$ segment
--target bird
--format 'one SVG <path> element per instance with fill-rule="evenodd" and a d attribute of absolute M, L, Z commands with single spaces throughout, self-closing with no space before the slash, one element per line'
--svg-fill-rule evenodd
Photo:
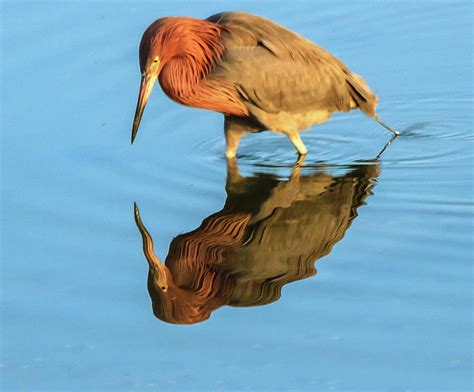
<path fill-rule="evenodd" d="M 131 143 L 135 140 L 144 110 L 156 80 L 167 96 L 182 105 L 219 112 L 224 115 L 224 129 L 227 158 L 235 158 L 240 140 L 249 133 L 255 133 L 268 130 L 288 137 L 301 157 L 307 154 L 307 149 L 300 136 L 300 131 L 328 120 L 334 112 L 347 112 L 353 109 L 359 109 L 395 135 L 400 134 L 388 126 L 377 116 L 375 108 L 379 100 L 361 76 L 353 72 L 341 61 L 329 52 L 298 34 L 266 18 L 247 13 L 233 12 L 223 12 L 204 19 L 185 17 L 165 17 L 155 20 L 143 33 L 139 48 L 139 61 L 141 76 L 139 94 L 132 128 Z"/>
<path fill-rule="evenodd" d="M 223 306 L 245 307 L 265 305 L 279 300 L 283 286 L 292 282 L 308 278 L 316 274 L 315 262 L 330 253 L 334 245 L 342 239 L 356 217 L 358 209 L 367 203 L 367 198 L 372 195 L 380 170 L 378 157 L 369 163 L 353 165 L 345 173 L 333 174 L 324 163 L 316 173 L 301 173 L 299 163 L 295 164 L 289 179 L 282 179 L 271 173 L 255 173 L 250 176 L 241 176 L 236 160 L 227 160 L 226 200 L 222 209 L 205 218 L 197 229 L 179 235 L 172 240 L 164 262 L 160 261 L 155 252 L 152 236 L 143 223 L 138 205 L 134 203 L 134 219 L 142 238 L 143 253 L 149 265 L 147 285 L 152 304 L 153 314 L 163 321 L 176 324 L 191 324 L 207 320 L 213 311 Z"/>

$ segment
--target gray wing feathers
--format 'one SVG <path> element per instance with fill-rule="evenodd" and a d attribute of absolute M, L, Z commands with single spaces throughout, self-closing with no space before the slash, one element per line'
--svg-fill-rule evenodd
<path fill-rule="evenodd" d="M 326 75 L 331 70 L 323 65 L 318 66 L 318 72 L 314 72 L 316 68 L 308 64 L 296 65 L 290 61 L 278 59 L 267 50 L 261 47 L 251 48 L 244 48 L 229 49 L 224 60 L 212 75 L 213 78 L 229 80 L 233 81 L 237 89 L 245 100 L 252 104 L 269 113 L 277 113 L 281 111 L 294 112 L 302 112 L 316 108 L 326 108 L 330 102 L 332 110 L 343 110 L 345 104 L 349 110 L 349 104 L 338 99 L 338 95 L 342 95 L 341 86 L 334 84 Z"/>
<path fill-rule="evenodd" d="M 224 13 L 212 16 L 207 20 L 224 25 L 230 31 L 224 34 L 226 52 L 223 60 L 209 77 L 233 81 L 244 100 L 269 113 L 276 113 L 280 111 L 301 112 L 312 109 L 327 109 L 331 111 L 347 111 L 354 107 L 359 107 L 370 115 L 375 115 L 374 109 L 377 99 L 361 77 L 351 72 L 342 62 L 325 50 L 299 35 L 266 19 L 254 15 L 238 13 Z"/>

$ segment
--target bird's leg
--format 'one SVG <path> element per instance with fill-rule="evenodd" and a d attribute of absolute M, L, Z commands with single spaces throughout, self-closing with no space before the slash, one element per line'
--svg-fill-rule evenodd
<path fill-rule="evenodd" d="M 227 159 L 227 185 L 233 184 L 238 182 L 243 178 L 240 174 L 236 159 Z"/>
<path fill-rule="evenodd" d="M 226 127 L 225 131 L 226 145 L 226 157 L 230 159 L 234 158 L 236 157 L 236 153 L 240 140 L 246 133 L 247 132 L 233 129 L 229 128 L 231 127 Z"/>
<path fill-rule="evenodd" d="M 394 130 L 386 124 L 377 116 L 373 117 L 375 120 L 376 121 L 386 129 L 394 135 L 394 137 L 399 136 L 400 134 L 400 132 L 396 130 Z"/>
<path fill-rule="evenodd" d="M 398 135 L 396 134 L 394 134 L 390 140 L 386 143 L 382 149 L 378 154 L 375 159 L 376 160 L 378 160 L 382 155 L 388 147 L 395 139 Z"/>
<path fill-rule="evenodd" d="M 301 169 L 304 165 L 305 157 L 307 156 L 303 155 L 299 155 L 297 160 L 293 166 L 292 171 L 292 172 L 289 179 L 290 181 L 295 179 L 298 180 L 299 180 L 301 171 Z"/>
<path fill-rule="evenodd" d="M 233 158 L 229 159 L 228 157 L 227 162 L 227 172 L 226 185 L 225 189 L 228 194 L 239 192 L 239 188 L 245 179 L 240 173 L 237 162 L 237 159 Z"/>
<path fill-rule="evenodd" d="M 288 136 L 291 141 L 300 155 L 306 155 L 307 153 L 307 149 L 300 137 L 299 133 L 297 131 L 290 133 L 289 132 Z"/>

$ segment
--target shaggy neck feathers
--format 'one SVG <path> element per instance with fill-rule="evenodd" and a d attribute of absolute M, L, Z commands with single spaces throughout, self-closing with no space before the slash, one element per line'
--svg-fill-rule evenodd
<path fill-rule="evenodd" d="M 161 59 L 159 82 L 166 94 L 172 99 L 184 105 L 217 111 L 227 114 L 242 116 L 248 115 L 248 111 L 239 99 L 239 95 L 232 83 L 212 81 L 208 77 L 211 71 L 218 65 L 224 54 L 225 49 L 221 35 L 223 27 L 212 22 L 190 18 L 162 18 L 150 26 L 145 33 L 140 47 L 141 67 L 146 70 L 147 63 L 156 56 Z"/>

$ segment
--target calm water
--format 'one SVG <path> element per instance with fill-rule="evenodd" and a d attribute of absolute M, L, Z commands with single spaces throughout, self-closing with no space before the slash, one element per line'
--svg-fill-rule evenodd
<path fill-rule="evenodd" d="M 134 390 L 302 390 L 472 391 L 473 151 L 472 6 L 470 2 L 271 2 L 68 2 L 32 3 L 2 1 L 2 254 L 1 389 L 5 391 Z M 205 17 L 228 8 L 263 14 L 297 31 L 333 52 L 364 77 L 380 97 L 379 115 L 403 133 L 376 159 L 391 135 L 358 112 L 341 115 L 303 135 L 310 152 L 303 166 L 296 166 L 293 148 L 285 138 L 263 133 L 243 140 L 237 166 L 226 166 L 221 115 L 177 106 L 156 88 L 147 107 L 135 146 L 130 146 L 130 131 L 139 83 L 137 48 L 142 31 L 155 19 L 166 14 Z M 134 201 L 154 243 L 157 257 L 173 267 L 193 244 L 208 253 L 194 255 L 197 261 L 210 257 L 226 279 L 209 297 L 214 302 L 194 303 L 196 308 L 155 313 L 168 323 L 154 317 L 152 305 L 168 301 L 147 288 L 148 267 L 133 212 Z M 193 262 L 185 271 L 172 271 L 177 282 L 209 274 Z M 170 323 L 199 321 L 209 320 L 184 326 Z"/>

